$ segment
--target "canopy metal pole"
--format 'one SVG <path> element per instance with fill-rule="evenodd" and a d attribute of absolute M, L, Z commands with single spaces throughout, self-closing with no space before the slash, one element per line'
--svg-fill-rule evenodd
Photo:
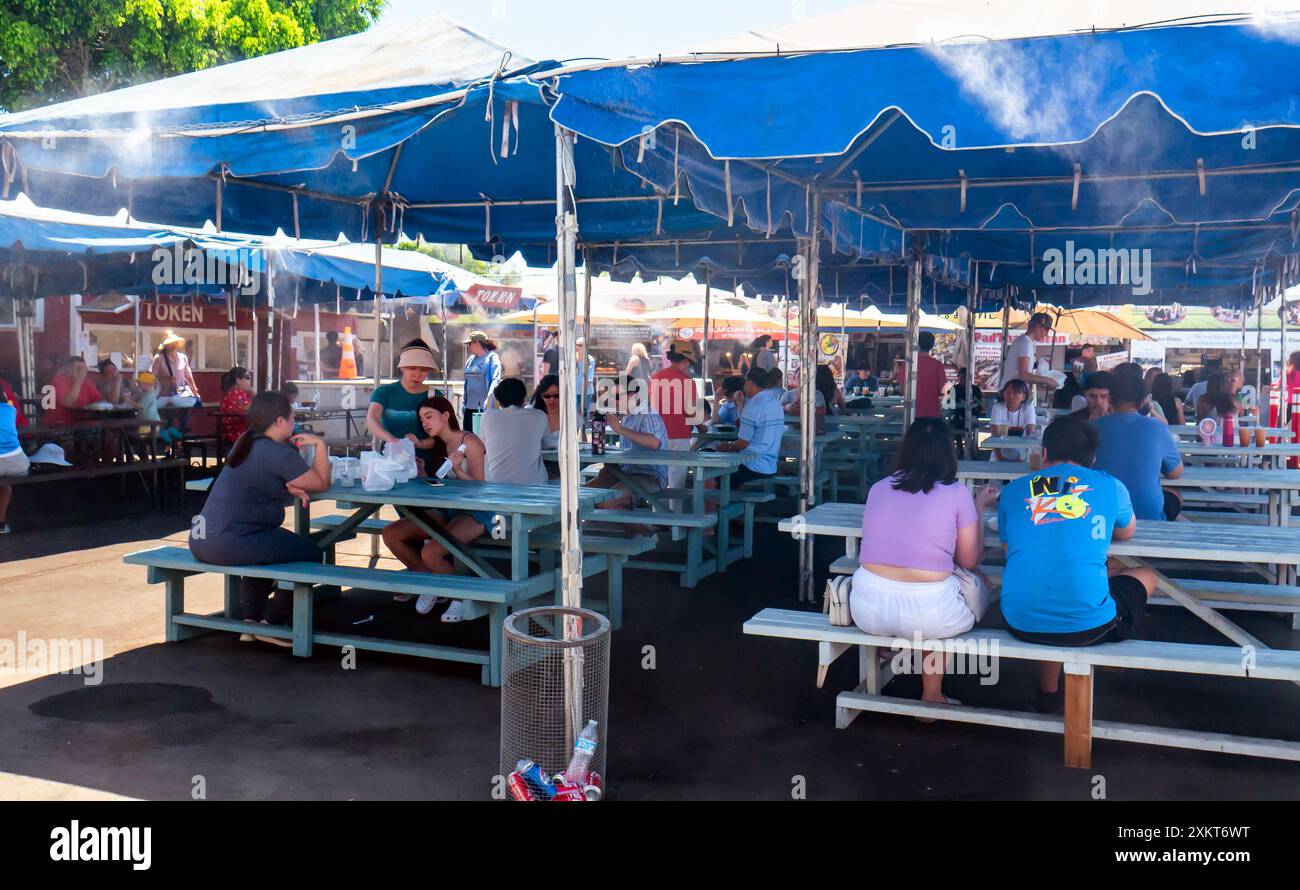
<path fill-rule="evenodd" d="M 1281 299 L 1280 318 L 1280 345 L 1282 365 L 1281 404 L 1279 414 L 1281 427 L 1290 427 L 1290 401 L 1289 382 L 1286 367 L 1289 359 L 1288 344 L 1288 305 L 1285 291 L 1283 291 Z"/>
<path fill-rule="evenodd" d="M 267 365 L 265 375 L 266 390 L 275 390 L 275 368 L 273 362 L 274 318 L 275 291 L 272 258 L 268 252 L 267 275 L 267 326 L 266 357 Z"/>
<path fill-rule="evenodd" d="M 560 415 L 559 458 L 561 501 L 560 525 L 561 535 L 561 577 L 563 606 L 576 609 L 581 607 L 583 576 L 579 518 L 579 488 L 581 483 L 578 456 L 579 450 L 576 379 L 576 256 L 579 227 L 576 201 L 575 134 L 556 124 L 557 287 L 560 331 Z M 565 693 L 566 739 L 570 746 L 577 737 L 582 718 L 581 705 L 582 666 L 573 650 L 565 650 Z M 580 632 L 576 618 L 566 616 L 563 622 L 565 640 L 577 639 Z M 582 372 L 585 393 L 585 360 Z"/>
<path fill-rule="evenodd" d="M 817 359 L 816 326 L 819 278 L 820 196 L 814 195 L 810 237 L 805 246 L 804 278 L 800 290 L 800 388 L 801 452 L 799 514 L 804 515 L 817 504 L 817 496 L 815 376 Z M 799 541 L 800 555 L 799 601 L 815 602 L 814 581 L 814 537 L 804 534 Z"/>
<path fill-rule="evenodd" d="M 591 365 L 593 358 L 591 350 L 590 333 L 592 282 L 589 254 L 584 249 L 583 262 L 583 279 L 584 283 L 582 335 L 583 343 L 583 351 L 581 366 L 578 370 L 581 389 L 581 397 L 582 439 L 586 441 L 586 421 L 590 407 L 589 402 L 590 396 L 588 380 L 588 369 Z"/>
<path fill-rule="evenodd" d="M 1009 313 L 1010 309 L 1009 298 L 1009 294 L 1004 291 L 1003 301 L 1004 300 L 1003 316 L 1000 347 L 999 378 L 998 384 L 999 388 L 1006 382 L 1001 379 L 1002 370 L 1005 366 L 1009 334 Z"/>
<path fill-rule="evenodd" d="M 1263 368 L 1263 351 L 1262 346 L 1263 324 L 1262 320 L 1263 312 L 1263 303 L 1258 306 L 1256 314 L 1257 330 L 1257 365 L 1255 386 L 1257 405 L 1257 416 L 1260 426 L 1266 426 L 1266 413 L 1262 396 Z"/>
<path fill-rule="evenodd" d="M 140 354 L 140 297 L 137 295 L 132 297 L 133 307 L 133 330 L 132 353 L 130 357 L 131 365 L 133 376 L 139 372 L 138 362 L 138 358 Z"/>
<path fill-rule="evenodd" d="M 446 306 L 447 297 L 444 293 L 440 298 L 440 313 L 442 322 L 443 344 L 443 372 L 445 397 L 451 400 L 450 373 L 450 338 Z"/>
<path fill-rule="evenodd" d="M 314 307 L 315 350 L 315 379 L 318 381 L 322 379 L 322 370 L 320 354 L 321 347 L 320 306 L 317 302 Z"/>
<path fill-rule="evenodd" d="M 21 397 L 30 400 L 38 399 L 38 393 L 35 369 L 34 323 L 35 312 L 35 300 L 15 299 L 16 331 L 18 343 L 20 380 L 19 385 Z"/>
<path fill-rule="evenodd" d="M 977 283 L 973 281 L 968 289 L 967 298 L 967 357 L 964 418 L 965 442 L 964 454 L 968 459 L 975 454 L 974 448 L 976 441 L 974 418 L 973 394 L 975 365 L 976 297 Z"/>
<path fill-rule="evenodd" d="M 375 268 L 374 291 L 374 316 L 375 328 L 373 340 L 373 354 L 371 358 L 374 370 L 374 387 L 378 387 L 382 381 L 380 360 L 382 339 L 381 335 L 382 317 L 383 271 L 382 246 L 383 214 L 382 208 L 376 203 L 375 226 L 375 253 L 374 262 Z"/>
<path fill-rule="evenodd" d="M 237 336 L 237 309 L 238 305 L 234 286 L 227 293 L 227 330 L 229 342 L 229 368 L 234 368 L 238 363 Z"/>
<path fill-rule="evenodd" d="M 921 292 L 922 288 L 922 262 L 923 252 L 918 242 L 913 249 L 913 258 L 908 267 L 907 319 L 906 346 L 906 393 L 904 393 L 904 432 L 908 429 L 916 418 L 917 371 L 919 366 L 919 346 L 917 342 L 919 331 Z"/>
<path fill-rule="evenodd" d="M 786 293 L 783 307 L 785 328 L 784 337 L 784 359 L 782 363 L 782 371 L 783 377 L 782 390 L 788 378 L 790 355 L 790 317 L 789 308 L 791 303 L 789 271 L 787 268 L 786 287 Z"/>
<path fill-rule="evenodd" d="M 711 270 L 705 269 L 704 319 L 702 349 L 702 377 L 706 392 L 708 391 L 709 373 L 709 364 L 708 351 L 710 330 L 711 288 Z"/>

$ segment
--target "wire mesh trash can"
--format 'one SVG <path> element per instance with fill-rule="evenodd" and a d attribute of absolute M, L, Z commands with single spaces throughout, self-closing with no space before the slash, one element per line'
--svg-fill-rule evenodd
<path fill-rule="evenodd" d="M 542 607 L 514 613 L 504 621 L 504 632 L 500 764 L 501 776 L 509 776 L 520 760 L 532 760 L 550 776 L 566 770 L 578 738 L 590 720 L 596 722 L 597 744 L 588 769 L 604 778 L 607 746 L 608 689 L 611 625 L 605 617 L 587 610 L 558 607 Z M 568 640 L 564 631 L 569 623 Z"/>

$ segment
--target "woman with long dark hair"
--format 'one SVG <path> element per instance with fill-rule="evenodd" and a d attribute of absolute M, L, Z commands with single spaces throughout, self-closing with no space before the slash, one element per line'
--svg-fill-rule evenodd
<path fill-rule="evenodd" d="M 425 400 L 417 411 L 424 430 L 433 443 L 433 466 L 439 468 L 450 462 L 449 475 L 460 481 L 481 482 L 485 480 L 486 448 L 477 435 L 461 429 L 453 405 L 444 397 L 436 396 Z M 454 569 L 451 553 L 410 520 L 402 519 L 387 526 L 383 532 L 383 539 L 394 556 L 410 570 L 435 574 L 451 574 Z M 441 518 L 453 537 L 464 545 L 484 534 L 493 524 L 494 514 L 486 511 L 455 510 Z M 459 623 L 463 618 L 461 601 L 453 601 L 442 617 L 443 623 Z M 427 594 L 418 598 L 415 609 L 421 614 L 429 614 L 440 599 Z M 406 601 L 406 597 L 397 596 L 397 601 Z"/>
<path fill-rule="evenodd" d="M 1241 410 L 1231 383 L 1232 375 L 1226 372 L 1216 372 L 1209 379 L 1206 393 L 1198 398 L 1196 406 L 1197 418 L 1214 417 L 1221 418 L 1231 414 L 1240 414 Z"/>
<path fill-rule="evenodd" d="M 1159 373 L 1152 379 L 1150 393 L 1153 404 L 1159 405 L 1169 426 L 1180 425 L 1186 423 L 1182 402 L 1174 395 L 1173 379 L 1168 373 Z"/>
<path fill-rule="evenodd" d="M 951 430 L 941 419 L 921 417 L 910 426 L 898 450 L 895 473 L 872 486 L 864 508 L 860 565 L 851 582 L 850 609 L 855 624 L 867 633 L 902 638 L 945 639 L 969 631 L 979 618 L 987 599 L 987 588 L 976 573 L 984 551 L 982 511 L 997 501 L 998 489 L 987 485 L 974 497 L 957 479 L 957 457 Z M 942 694 L 944 664 L 942 652 L 924 656 L 923 701 L 955 703 Z"/>
<path fill-rule="evenodd" d="M 248 409 L 248 429 L 235 443 L 200 515 L 192 525 L 189 540 L 190 551 L 202 562 L 223 566 L 264 565 L 286 562 L 319 562 L 323 553 L 313 542 L 283 529 L 286 497 L 307 499 L 310 494 L 327 490 L 332 482 L 327 445 L 320 437 L 307 434 L 293 435 L 294 417 L 289 399 L 279 392 L 265 392 L 254 397 Z M 278 591 L 268 604 L 274 582 L 267 579 L 242 578 L 240 599 L 243 619 L 250 624 L 287 625 L 292 612 L 292 595 Z M 309 467 L 298 448 L 314 446 L 313 462 Z M 259 640 L 283 646 L 291 645 L 288 641 L 272 637 L 252 636 Z"/>
<path fill-rule="evenodd" d="M 541 379 L 535 389 L 531 407 L 547 414 L 548 430 L 546 440 L 547 447 L 553 448 L 558 447 L 560 424 L 560 381 L 557 374 L 548 374 Z"/>

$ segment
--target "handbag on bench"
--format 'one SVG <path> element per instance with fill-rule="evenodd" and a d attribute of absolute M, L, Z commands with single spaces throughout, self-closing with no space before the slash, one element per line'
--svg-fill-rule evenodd
<path fill-rule="evenodd" d="M 830 625 L 837 627 L 848 627 L 853 625 L 849 604 L 852 581 L 852 576 L 843 576 L 828 579 L 824 596 L 823 613 L 829 615 Z"/>

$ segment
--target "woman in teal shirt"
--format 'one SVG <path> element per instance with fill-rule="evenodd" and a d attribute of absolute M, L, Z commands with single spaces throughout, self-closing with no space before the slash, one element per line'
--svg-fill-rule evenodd
<path fill-rule="evenodd" d="M 424 381 L 437 369 L 432 352 L 423 340 L 414 340 L 402 347 L 399 358 L 400 381 L 378 386 L 372 394 L 366 418 L 367 429 L 380 443 L 385 444 L 404 439 L 414 442 L 419 457 L 430 474 L 438 468 L 428 466 L 432 456 L 433 443 L 424 431 L 418 416 L 418 407 L 432 394 Z"/>

